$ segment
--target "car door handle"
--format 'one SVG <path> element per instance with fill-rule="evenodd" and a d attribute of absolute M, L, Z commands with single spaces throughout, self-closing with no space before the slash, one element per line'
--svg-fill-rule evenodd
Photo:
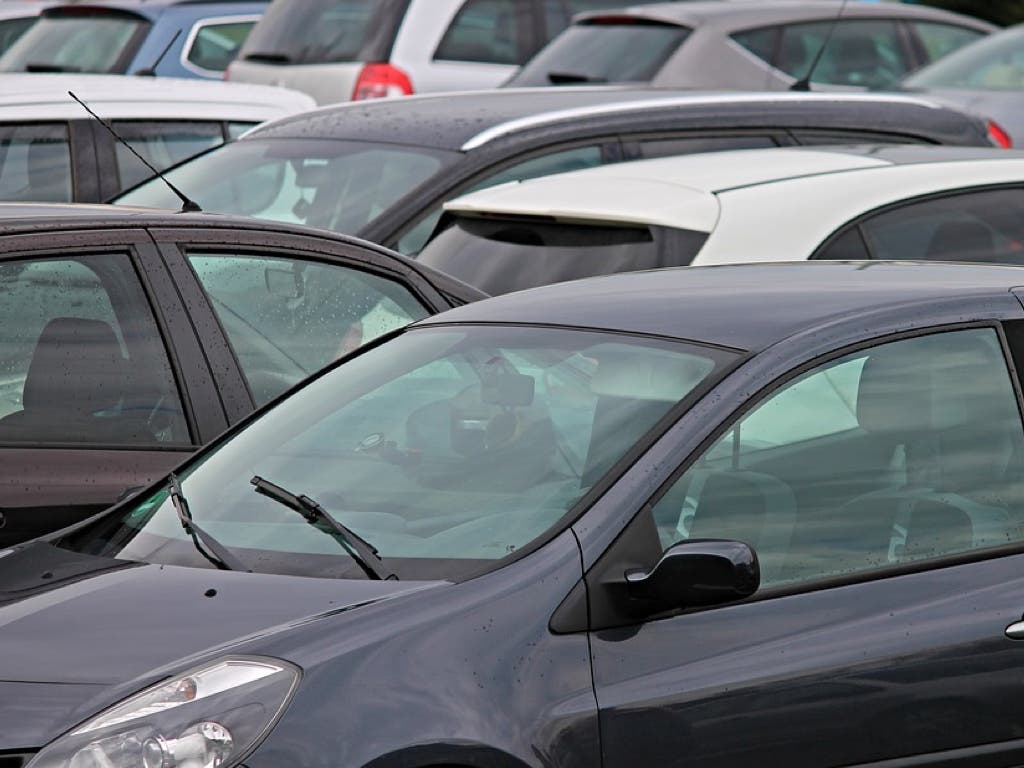
<path fill-rule="evenodd" d="M 1024 640 L 1024 620 L 1013 623 L 1006 627 L 1005 633 L 1008 638 L 1015 640 Z"/>

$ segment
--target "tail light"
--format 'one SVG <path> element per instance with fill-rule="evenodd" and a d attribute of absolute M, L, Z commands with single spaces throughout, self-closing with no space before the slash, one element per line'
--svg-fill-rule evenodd
<path fill-rule="evenodd" d="M 407 74 L 400 69 L 392 65 L 384 63 L 369 63 L 364 65 L 358 76 L 352 95 L 352 100 L 356 101 L 360 100 L 408 95 L 413 94 L 413 87 L 410 79 Z"/>
<path fill-rule="evenodd" d="M 992 120 L 988 120 L 987 126 L 989 138 L 998 146 L 1005 149 L 1010 149 L 1013 145 L 1012 139 L 1009 135 L 999 124 Z"/>

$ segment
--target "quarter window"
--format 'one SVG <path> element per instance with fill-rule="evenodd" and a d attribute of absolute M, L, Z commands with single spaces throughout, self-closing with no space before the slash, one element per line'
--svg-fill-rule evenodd
<path fill-rule="evenodd" d="M 234 59 L 255 23 L 255 19 L 245 21 L 232 21 L 221 23 L 207 23 L 199 27 L 186 54 L 186 61 L 202 71 L 217 73 L 224 71 L 229 63 Z"/>
<path fill-rule="evenodd" d="M 189 259 L 214 308 L 237 357 L 257 404 L 265 403 L 305 377 L 366 342 L 429 314 L 405 288 L 393 281 L 347 267 L 279 256 L 191 253 Z"/>
<path fill-rule="evenodd" d="M 529 55 L 521 42 L 527 35 L 526 26 L 529 21 L 528 6 L 519 0 L 468 0 L 459 11 L 444 35 L 434 55 L 435 60 L 465 61 L 513 65 L 523 64 Z"/>
<path fill-rule="evenodd" d="M 70 202 L 72 198 L 72 182 L 71 161 L 67 126 L 62 123 L 0 127 L 0 200 L 11 201 L 56 202 Z"/>
<path fill-rule="evenodd" d="M 1014 391 L 997 332 L 984 327 L 896 341 L 851 354 L 810 371 L 779 390 L 746 415 L 698 459 L 655 504 L 653 513 L 664 547 L 689 538 L 709 537 L 741 540 L 753 546 L 761 562 L 763 587 L 803 582 L 999 546 L 1024 539 L 1024 490 L 1018 481 L 1023 469 L 1024 436 Z"/>
<path fill-rule="evenodd" d="M 83 443 L 99 445 L 189 443 L 182 407 L 158 329 L 127 254 L 109 254 L 29 261 L 8 261 L 0 264 L 0 418 L 0 443 Z"/>

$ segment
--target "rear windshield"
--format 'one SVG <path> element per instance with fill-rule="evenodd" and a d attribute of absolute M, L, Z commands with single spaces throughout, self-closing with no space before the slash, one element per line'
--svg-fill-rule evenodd
<path fill-rule="evenodd" d="M 597 20 L 570 26 L 532 59 L 508 82 L 508 86 L 543 86 L 567 84 L 645 82 L 651 80 L 690 33 L 689 28 L 640 20 L 626 22 L 620 19 L 613 21 Z"/>
<path fill-rule="evenodd" d="M 934 88 L 949 87 L 988 90 L 1019 90 L 1024 87 L 1024 27 L 1015 27 L 991 36 L 958 51 L 917 72 L 904 80 L 904 85 L 911 87 Z"/>
<path fill-rule="evenodd" d="M 0 20 L 0 53 L 6 51 L 32 24 L 36 19 L 35 15 L 23 18 L 15 18 Z"/>
<path fill-rule="evenodd" d="M 134 14 L 115 10 L 83 8 L 62 8 L 45 12 L 0 58 L 0 71 L 21 72 L 56 72 L 125 73 L 141 44 L 150 25 L 148 21 Z"/>
<path fill-rule="evenodd" d="M 241 51 L 240 57 L 249 60 L 283 64 L 299 64 L 387 60 L 409 0 L 274 0 L 252 31 Z"/>
<path fill-rule="evenodd" d="M 490 219 L 458 217 L 420 252 L 417 260 L 451 275 L 492 295 L 586 277 L 670 266 L 685 266 L 691 262 L 707 238 L 707 234 L 685 230 L 637 226 L 599 226 L 509 218 Z"/>
<path fill-rule="evenodd" d="M 245 215 L 278 221 L 302 223 L 345 233 L 356 233 L 410 191 L 442 170 L 445 166 L 460 156 L 456 153 L 396 144 L 322 139 L 251 139 L 230 143 L 171 170 L 166 174 L 172 183 L 196 201 L 204 211 Z M 154 179 L 119 197 L 115 203 L 162 208 L 179 208 L 180 202 L 160 179 Z"/>

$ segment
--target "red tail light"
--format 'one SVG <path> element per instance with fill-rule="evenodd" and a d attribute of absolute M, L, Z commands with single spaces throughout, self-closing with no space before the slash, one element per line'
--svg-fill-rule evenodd
<path fill-rule="evenodd" d="M 1006 131 L 993 120 L 989 120 L 987 125 L 988 129 L 988 134 L 992 141 L 998 146 L 1005 149 L 1010 149 L 1013 145 L 1012 139 Z"/>
<path fill-rule="evenodd" d="M 376 98 L 410 95 L 414 92 L 412 84 L 407 74 L 398 68 L 386 63 L 368 63 L 362 68 L 356 82 L 352 96 L 354 101 Z"/>

